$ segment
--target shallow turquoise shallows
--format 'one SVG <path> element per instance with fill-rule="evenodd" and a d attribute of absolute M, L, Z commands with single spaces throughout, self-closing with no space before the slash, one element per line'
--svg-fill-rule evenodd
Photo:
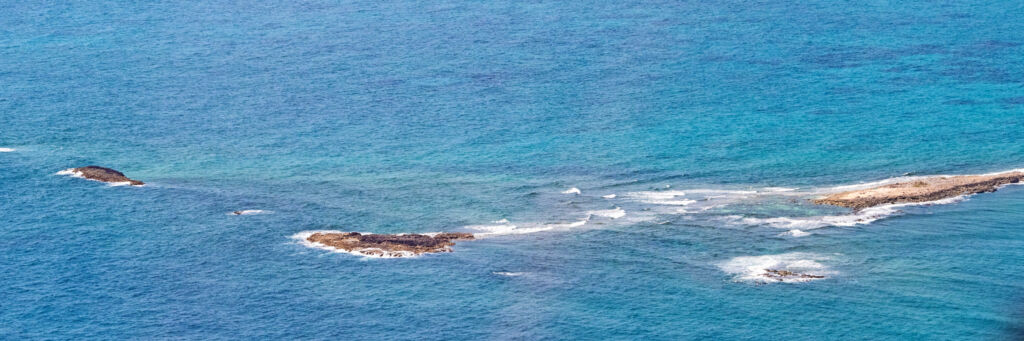
<path fill-rule="evenodd" d="M 907 2 L 893 1 L 750 2 L 482 1 L 74 2 L 30 1 L 0 3 L 0 339 L 318 339 L 341 340 L 585 339 L 602 340 L 1016 340 L 1024 336 L 1024 185 L 925 205 L 886 206 L 859 212 L 810 204 L 807 199 L 854 185 L 919 175 L 988 173 L 1024 168 L 1024 7 L 1020 1 Z M 380 233 L 473 232 L 479 239 L 459 242 L 453 252 L 409 258 L 371 258 L 314 247 L 301 238 L 318 229 Z M 115 186 L 56 173 L 85 165 L 108 166 L 147 183 L 144 187 Z M 764 276 L 766 268 L 825 276 L 778 282 Z"/>

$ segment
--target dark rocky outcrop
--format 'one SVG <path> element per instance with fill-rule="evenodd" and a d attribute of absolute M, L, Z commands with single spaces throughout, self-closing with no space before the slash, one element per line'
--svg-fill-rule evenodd
<path fill-rule="evenodd" d="M 811 200 L 817 204 L 825 204 L 851 208 L 858 210 L 875 206 L 889 204 L 926 202 L 966 195 L 988 192 L 992 192 L 1001 186 L 1014 183 L 1018 183 L 1024 180 L 1024 172 L 1014 171 L 1005 173 L 981 175 L 938 176 L 880 186 L 866 189 L 830 194 L 822 198 Z"/>
<path fill-rule="evenodd" d="M 75 174 L 88 179 L 110 183 L 116 183 L 127 182 L 133 186 L 139 186 L 144 185 L 144 182 L 128 178 L 122 173 L 113 169 L 96 166 L 88 166 L 84 167 L 76 168 L 72 170 Z"/>
<path fill-rule="evenodd" d="M 764 277 L 781 282 L 781 281 L 797 279 L 820 279 L 825 278 L 825 276 L 808 274 L 792 272 L 792 271 L 772 269 L 765 269 Z"/>
<path fill-rule="evenodd" d="M 363 234 L 356 232 L 326 233 L 319 232 L 306 237 L 307 241 L 320 244 L 349 252 L 356 252 L 367 256 L 390 257 L 399 257 L 412 256 L 427 253 L 451 252 L 451 246 L 455 245 L 454 240 L 471 240 L 475 237 L 470 233 L 439 233 L 433 236 L 421 234 Z"/>

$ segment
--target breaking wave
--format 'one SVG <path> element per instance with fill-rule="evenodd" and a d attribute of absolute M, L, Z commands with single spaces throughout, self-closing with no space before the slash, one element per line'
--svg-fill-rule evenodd
<path fill-rule="evenodd" d="M 779 277 L 771 276 L 770 270 L 779 270 L 802 274 L 825 277 L 837 274 L 822 262 L 831 261 L 832 257 L 811 253 L 796 252 L 774 255 L 736 257 L 717 265 L 722 271 L 733 276 L 734 281 L 762 283 L 796 283 L 824 279 L 819 277 Z"/>
<path fill-rule="evenodd" d="M 631 192 L 626 194 L 627 197 L 642 203 L 661 205 L 686 206 L 697 202 L 696 200 L 681 198 L 687 195 L 685 191 L 669 190 L 666 191 L 651 191 Z"/>
<path fill-rule="evenodd" d="M 785 235 L 795 237 L 802 237 L 807 236 L 812 234 L 812 233 L 807 232 L 797 229 L 793 229 L 783 233 L 783 235 Z"/>
<path fill-rule="evenodd" d="M 601 210 L 589 211 L 587 215 L 594 216 L 605 217 L 613 219 L 617 219 L 626 216 L 626 211 L 618 207 L 607 210 Z"/>
<path fill-rule="evenodd" d="M 584 226 L 590 219 L 589 214 L 587 217 L 574 222 L 560 223 L 531 223 L 515 224 L 505 219 L 486 225 L 476 225 L 466 226 L 465 229 L 472 231 L 476 238 L 484 238 L 496 236 L 525 234 L 556 230 L 562 230 Z"/>

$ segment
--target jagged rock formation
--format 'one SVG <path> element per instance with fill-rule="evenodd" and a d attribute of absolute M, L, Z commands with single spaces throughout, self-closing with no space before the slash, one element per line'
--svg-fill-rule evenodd
<path fill-rule="evenodd" d="M 1017 171 L 1003 173 L 983 175 L 938 176 L 880 186 L 872 188 L 831 194 L 811 201 L 817 204 L 826 204 L 851 208 L 858 210 L 870 207 L 887 204 L 926 202 L 959 196 L 994 191 L 1001 186 L 1008 184 L 1021 182 L 1024 178 L 1024 172 Z"/>
<path fill-rule="evenodd" d="M 87 166 L 85 167 L 75 168 L 71 170 L 73 174 L 88 179 L 110 183 L 118 183 L 127 182 L 133 186 L 139 186 L 144 185 L 144 182 L 128 178 L 122 173 L 113 169 L 96 166 Z"/>
<path fill-rule="evenodd" d="M 317 232 L 306 238 L 307 241 L 320 244 L 349 252 L 353 252 L 368 256 L 385 257 L 402 257 L 413 256 L 426 253 L 450 252 L 455 240 L 471 240 L 475 237 L 470 233 L 439 233 L 433 236 L 421 234 L 363 234 L 356 232 L 328 233 Z"/>
<path fill-rule="evenodd" d="M 825 278 L 825 276 L 808 274 L 792 272 L 787 270 L 765 269 L 763 276 L 769 279 L 779 281 L 806 279 L 820 279 Z"/>

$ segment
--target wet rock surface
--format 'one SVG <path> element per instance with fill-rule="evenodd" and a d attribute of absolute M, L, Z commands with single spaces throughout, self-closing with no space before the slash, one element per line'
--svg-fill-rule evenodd
<path fill-rule="evenodd" d="M 87 167 L 74 168 L 73 172 L 78 175 L 87 179 L 110 183 L 116 183 L 127 182 L 133 186 L 139 186 L 144 185 L 144 182 L 128 178 L 122 173 L 113 169 L 96 166 L 85 166 Z"/>
<path fill-rule="evenodd" d="M 792 272 L 792 271 L 772 269 L 765 269 L 763 276 L 769 279 L 779 281 L 793 280 L 812 279 L 821 279 L 826 276 Z"/>
<path fill-rule="evenodd" d="M 413 256 L 425 253 L 451 252 L 451 246 L 455 245 L 455 240 L 470 240 L 475 239 L 472 233 L 439 233 L 435 235 L 415 234 L 363 234 L 356 232 L 326 233 L 319 232 L 306 237 L 307 241 L 320 244 L 349 252 L 356 252 L 367 256 L 388 257 L 402 257 Z"/>
<path fill-rule="evenodd" d="M 851 208 L 858 210 L 875 206 L 889 204 L 926 202 L 972 194 L 991 192 L 1006 184 L 1019 183 L 1024 179 L 1024 172 L 1015 171 L 997 174 L 983 175 L 938 176 L 891 184 L 866 189 L 830 194 L 822 198 L 811 200 L 817 204 L 825 204 Z"/>

